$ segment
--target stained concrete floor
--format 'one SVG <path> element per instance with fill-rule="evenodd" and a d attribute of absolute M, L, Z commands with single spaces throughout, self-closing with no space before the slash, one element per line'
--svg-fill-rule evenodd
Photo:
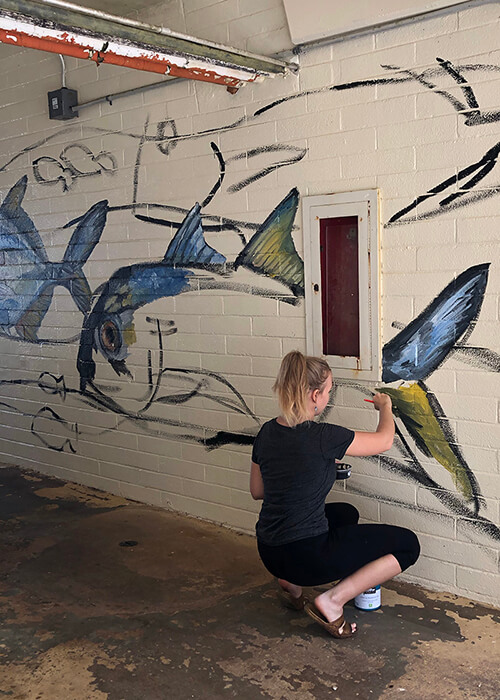
<path fill-rule="evenodd" d="M 367 614 L 349 606 L 346 617 L 359 623 L 356 637 L 341 642 L 330 637 L 303 613 L 288 611 L 276 600 L 274 583 L 259 562 L 254 539 L 204 522 L 6 465 L 0 469 L 0 697 L 21 700 L 166 700 L 234 698 L 251 699 L 414 700 L 463 699 L 500 700 L 500 611 L 452 595 L 431 593 L 419 587 L 395 581 L 383 588 L 381 610 Z"/>

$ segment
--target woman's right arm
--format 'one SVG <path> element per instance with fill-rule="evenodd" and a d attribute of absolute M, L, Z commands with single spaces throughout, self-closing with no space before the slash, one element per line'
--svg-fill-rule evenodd
<path fill-rule="evenodd" d="M 386 394 L 376 393 L 373 398 L 374 408 L 379 411 L 379 420 L 377 428 L 375 432 L 362 432 L 356 431 L 354 439 L 346 451 L 346 456 L 372 456 L 388 450 L 392 447 L 395 431 L 394 422 L 392 412 L 392 403 L 390 397 Z"/>

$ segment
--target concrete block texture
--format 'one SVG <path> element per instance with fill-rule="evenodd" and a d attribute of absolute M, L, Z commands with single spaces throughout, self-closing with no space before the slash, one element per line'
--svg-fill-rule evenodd
<path fill-rule="evenodd" d="M 279 411 L 272 386 L 285 352 L 311 347 L 310 290 L 302 269 L 318 247 L 303 222 L 304 197 L 379 189 L 378 236 L 381 323 L 377 333 L 384 375 L 370 381 L 338 377 L 327 420 L 361 431 L 374 431 L 377 416 L 363 400 L 379 388 L 393 393 L 399 438 L 389 452 L 377 459 L 352 458 L 353 475 L 347 484 L 336 484 L 328 499 L 350 501 L 359 508 L 362 522 L 384 522 L 414 529 L 421 538 L 422 557 L 406 578 L 500 605 L 498 578 L 500 539 L 500 269 L 498 263 L 500 116 L 500 20 L 495 3 L 478 1 L 386 27 L 296 50 L 299 74 L 265 79 L 230 93 L 221 85 L 183 80 L 108 101 L 105 96 L 158 81 L 158 75 L 67 58 L 67 81 L 82 101 L 103 98 L 98 104 L 80 109 L 80 117 L 60 123 L 48 118 L 45 94 L 61 84 L 58 57 L 4 45 L 0 58 L 3 79 L 0 96 L 0 449 L 4 460 L 252 533 L 260 506 L 248 494 L 251 446 L 261 424 Z M 174 0 L 149 6 L 140 17 L 210 40 L 269 55 L 292 48 L 282 0 Z M 327 263 L 342 273 L 343 264 L 335 257 Z M 361 274 L 362 299 L 370 297 Z"/>

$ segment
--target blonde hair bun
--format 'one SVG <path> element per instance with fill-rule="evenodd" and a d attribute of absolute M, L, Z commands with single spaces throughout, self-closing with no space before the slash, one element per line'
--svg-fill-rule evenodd
<path fill-rule="evenodd" d="M 288 353 L 283 359 L 273 389 L 277 396 L 282 416 L 290 427 L 294 427 L 298 424 L 308 420 L 308 406 L 307 402 L 309 390 L 321 390 L 327 379 L 331 374 L 331 370 L 325 359 L 317 357 L 303 355 L 300 351 L 296 350 Z"/>

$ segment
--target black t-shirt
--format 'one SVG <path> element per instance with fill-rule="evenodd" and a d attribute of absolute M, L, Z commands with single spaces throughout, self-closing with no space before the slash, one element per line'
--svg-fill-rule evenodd
<path fill-rule="evenodd" d="M 264 498 L 256 530 L 258 539 L 266 545 L 279 545 L 325 533 L 328 529 L 328 522 L 325 516 L 324 507 L 326 497 L 333 485 L 336 475 L 335 461 L 342 458 L 354 438 L 354 432 L 346 428 L 327 423 L 304 422 L 292 428 L 280 424 L 274 418 L 262 426 L 254 442 L 251 460 L 259 465 L 264 485 Z"/>

